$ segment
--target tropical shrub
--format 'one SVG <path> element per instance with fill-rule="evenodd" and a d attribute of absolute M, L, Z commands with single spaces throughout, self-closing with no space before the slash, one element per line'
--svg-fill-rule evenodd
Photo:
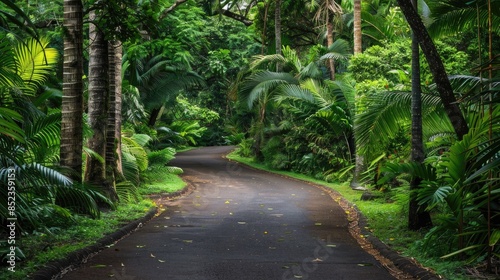
<path fill-rule="evenodd" d="M 15 211 L 6 203 L 0 204 L 0 219 L 5 226 L 8 217 L 16 216 L 21 233 L 28 234 L 38 231 L 43 232 L 50 232 L 71 222 L 74 213 L 84 214 L 95 218 L 100 216 L 97 202 L 109 203 L 107 199 L 87 186 L 75 184 L 65 175 L 66 171 L 58 167 L 59 151 L 60 112 L 52 110 L 48 113 L 43 112 L 35 106 L 42 104 L 50 94 L 39 94 L 40 89 L 52 72 L 57 60 L 57 52 L 53 49 L 47 48 L 48 40 L 41 38 L 40 40 L 30 39 L 13 47 L 6 38 L 4 33 L 0 33 L 0 56 L 5 63 L 0 67 L 0 124 L 2 132 L 0 136 L 0 197 L 2 201 L 10 201 L 15 193 Z M 1 237 L 5 233 L 2 227 Z"/>

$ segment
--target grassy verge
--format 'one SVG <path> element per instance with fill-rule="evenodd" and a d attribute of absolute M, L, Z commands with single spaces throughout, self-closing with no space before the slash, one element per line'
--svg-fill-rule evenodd
<path fill-rule="evenodd" d="M 54 228 L 50 229 L 50 233 L 37 232 L 20 238 L 19 243 L 19 247 L 23 252 L 26 257 L 26 259 L 16 264 L 16 273 L 4 271 L 0 272 L 0 279 L 10 279 L 14 280 L 27 279 L 28 275 L 34 272 L 45 264 L 51 261 L 63 258 L 68 254 L 79 249 L 85 248 L 106 235 L 114 232 L 130 222 L 143 217 L 151 208 L 156 206 L 153 201 L 147 198 L 147 195 L 171 193 L 181 190 L 185 187 L 185 183 L 181 180 L 179 176 L 165 172 L 163 165 L 153 165 L 148 169 L 144 175 L 146 179 L 145 183 L 139 189 L 139 193 L 142 195 L 140 201 L 132 201 L 129 203 L 121 203 L 116 210 L 102 213 L 100 219 L 94 219 L 83 216 L 74 216 L 74 222 L 69 226 L 61 226 L 61 228 Z"/>
<path fill-rule="evenodd" d="M 187 185 L 178 175 L 172 173 L 166 172 L 165 166 L 161 165 L 154 165 L 149 167 L 144 176 L 146 178 L 146 182 L 139 189 L 139 193 L 143 195 L 158 194 L 173 193 L 182 189 Z"/>
<path fill-rule="evenodd" d="M 250 166 L 254 168 L 264 170 L 302 180 L 325 186 L 339 192 L 344 198 L 357 207 L 366 218 L 368 222 L 370 231 L 380 240 L 402 255 L 416 259 L 419 262 L 424 266 L 432 269 L 438 274 L 447 279 L 471 279 L 456 272 L 464 265 L 459 262 L 450 262 L 444 261 L 437 257 L 430 257 L 424 254 L 422 250 L 422 240 L 425 233 L 407 230 L 407 217 L 408 193 L 404 190 L 396 189 L 390 198 L 380 192 L 379 198 L 368 201 L 361 200 L 361 192 L 352 190 L 347 183 L 330 183 L 301 174 L 285 171 L 270 170 L 266 165 L 256 162 L 252 159 L 239 156 L 235 151 L 226 156 L 232 160 L 240 162 Z"/>

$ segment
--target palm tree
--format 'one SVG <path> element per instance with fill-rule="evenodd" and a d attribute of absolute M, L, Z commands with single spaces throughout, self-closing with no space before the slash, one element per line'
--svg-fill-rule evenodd
<path fill-rule="evenodd" d="M 108 110 L 107 132 L 106 141 L 106 174 L 109 181 L 113 182 L 123 178 L 123 174 L 121 160 L 121 135 L 122 115 L 121 111 L 122 105 L 122 73 L 121 69 L 122 61 L 122 51 L 121 42 L 111 41 L 108 44 L 109 80 L 109 94 L 110 94 Z"/>
<path fill-rule="evenodd" d="M 64 50 L 65 48 L 63 67 L 63 95 L 62 106 L 60 164 L 64 167 L 69 167 L 72 171 L 71 178 L 77 182 L 81 182 L 82 170 L 82 159 L 83 137 L 82 133 L 83 127 L 83 84 L 82 80 L 83 74 L 83 5 L 81 0 L 64 0 L 64 18 L 63 22 L 64 28 Z"/>
<path fill-rule="evenodd" d="M 309 78 L 318 79 L 323 79 L 322 73 L 314 62 L 312 62 L 305 66 L 303 66 L 296 52 L 287 46 L 282 49 L 283 55 L 277 55 L 255 56 L 254 60 L 251 64 L 251 71 L 253 71 L 243 83 L 240 90 L 240 101 L 245 102 L 250 110 L 257 104 L 257 119 L 254 128 L 254 149 L 255 153 L 259 158 L 261 155 L 261 146 L 264 140 L 264 131 L 269 110 L 275 102 L 275 98 L 282 95 L 297 93 L 297 91 L 290 90 L 290 87 L 294 88 L 299 85 L 301 80 L 305 80 Z M 347 49 L 347 42 L 338 39 L 331 47 L 326 54 L 319 58 L 319 62 L 333 58 L 346 60 L 348 56 Z M 282 65 L 283 72 L 275 72 L 267 70 L 278 64 Z"/>
<path fill-rule="evenodd" d="M 91 184 L 98 186 L 106 196 L 112 200 L 117 200 L 117 195 L 114 186 L 114 180 L 108 181 L 106 170 L 106 160 L 107 136 L 110 92 L 109 91 L 109 78 L 108 43 L 105 39 L 104 31 L 98 27 L 94 23 L 97 19 L 96 11 L 92 11 L 89 17 L 91 22 L 89 28 L 90 43 L 89 52 L 89 83 L 88 92 L 89 96 L 88 107 L 88 118 L 89 126 L 92 130 L 93 134 L 88 140 L 88 148 L 92 150 L 97 156 L 91 156 L 87 157 L 84 181 Z M 113 125 L 116 120 L 112 119 Z"/>
<path fill-rule="evenodd" d="M 9 53 L 15 62 L 12 66 L 14 70 L 6 73 L 22 73 L 22 75 L 9 77 L 0 72 L 1 115 L 4 120 L 10 115 L 4 114 L 3 108 L 16 113 L 15 118 L 19 117 L 15 131 L 20 130 L 20 140 L 7 134 L 3 127 L 0 136 L 0 196 L 7 202 L 7 176 L 10 170 L 14 170 L 16 177 L 16 212 L 18 220 L 24 225 L 21 230 L 29 233 L 32 229 L 49 228 L 57 216 L 68 221 L 71 217 L 71 211 L 88 214 L 96 217 L 100 215 L 96 203 L 96 199 L 104 199 L 98 194 L 72 182 L 69 178 L 56 170 L 60 141 L 59 137 L 61 114 L 57 112 L 49 114 L 45 114 L 34 105 L 41 104 L 47 98 L 47 94 L 37 95 L 46 78 L 51 75 L 57 61 L 57 53 L 55 49 L 46 48 L 48 40 L 41 38 L 30 39 L 20 44 L 12 52 L 5 52 L 2 44 L 0 50 L 3 62 L 11 61 L 4 56 Z M 4 221 L 9 216 L 7 206 L 3 204 L 0 208 L 0 218 Z"/>
<path fill-rule="evenodd" d="M 338 22 L 342 15 L 342 9 L 340 5 L 334 0 L 321 0 L 319 4 L 316 1 L 312 2 L 313 4 L 312 8 L 317 8 L 317 11 L 315 15 L 314 20 L 319 23 L 326 25 L 327 47 L 330 47 L 334 42 L 334 22 Z M 335 59 L 329 59 L 328 62 L 330 72 L 330 76 L 331 80 L 335 80 Z"/>

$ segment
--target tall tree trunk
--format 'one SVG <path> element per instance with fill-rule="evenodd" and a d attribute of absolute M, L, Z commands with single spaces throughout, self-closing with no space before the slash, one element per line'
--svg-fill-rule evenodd
<path fill-rule="evenodd" d="M 116 156 L 116 164 L 117 178 L 123 178 L 122 156 L 121 143 L 121 137 L 122 115 L 122 52 L 122 43 L 116 40 L 114 46 L 115 61 L 114 65 L 115 71 L 115 130 L 115 138 L 116 150 L 115 148 Z"/>
<path fill-rule="evenodd" d="M 116 162 L 116 140 L 115 136 L 116 126 L 116 91 L 115 58 L 115 49 L 114 42 L 108 41 L 107 48 L 108 46 L 108 76 L 109 84 L 108 88 L 109 96 L 109 104 L 107 112 L 106 142 L 106 156 L 105 161 L 106 179 L 112 186 L 115 190 L 117 169 Z"/>
<path fill-rule="evenodd" d="M 265 7 L 263 24 L 264 24 L 261 38 L 262 42 L 261 47 L 261 55 L 264 55 L 265 53 L 266 42 L 267 40 L 266 34 L 267 28 L 268 14 L 269 8 L 271 1 L 269 0 L 266 2 L 265 3 Z"/>
<path fill-rule="evenodd" d="M 153 127 L 154 127 L 159 116 L 161 111 L 161 107 L 157 108 L 153 108 L 151 111 L 148 123 L 148 126 Z"/>
<path fill-rule="evenodd" d="M 112 183 L 107 180 L 106 176 L 106 143 L 108 119 L 109 99 L 109 78 L 108 74 L 109 70 L 108 55 L 108 45 L 103 32 L 91 22 L 96 20 L 96 16 L 95 12 L 91 12 L 90 16 L 89 35 L 89 80 L 88 93 L 89 97 L 88 106 L 88 123 L 94 134 L 88 139 L 88 147 L 105 160 L 104 162 L 100 159 L 93 156 L 87 158 L 85 174 L 85 181 L 101 187 L 107 197 L 113 200 L 117 199 L 116 191 Z"/>
<path fill-rule="evenodd" d="M 413 6 L 411 0 L 397 0 L 399 5 L 409 24 L 413 32 L 413 36 L 418 42 L 427 60 L 443 105 L 457 136 L 457 138 L 461 140 L 468 131 L 468 126 L 458 104 L 440 56 L 417 11 Z"/>
<path fill-rule="evenodd" d="M 281 0 L 276 0 L 275 3 L 275 38 L 276 54 L 281 55 L 282 53 L 281 48 L 282 50 L 281 31 Z M 276 71 L 279 72 L 281 71 L 281 66 L 278 62 L 276 66 Z"/>
<path fill-rule="evenodd" d="M 328 15 L 327 17 L 327 21 L 326 26 L 327 24 L 327 47 L 330 47 L 334 42 L 334 32 L 333 21 L 332 23 L 333 16 L 330 11 L 327 11 Z M 335 80 L 335 60 L 333 59 L 329 59 L 328 62 L 329 63 L 330 77 L 332 81 Z"/>
<path fill-rule="evenodd" d="M 354 12 L 353 10 L 354 18 L 354 54 L 358 54 L 362 53 L 362 41 L 361 18 L 361 0 L 354 0 Z M 350 183 L 350 188 L 358 190 L 365 190 L 365 188 L 360 184 L 361 176 L 365 169 L 364 161 L 364 157 L 358 153 L 359 148 L 356 143 L 354 150 L 355 150 L 355 168 L 354 172 L 353 177 Z M 355 134 L 353 137 L 356 138 Z"/>
<path fill-rule="evenodd" d="M 362 53 L 362 39 L 361 18 L 361 0 L 354 0 L 354 9 L 353 13 L 354 17 L 354 54 Z"/>
<path fill-rule="evenodd" d="M 411 155 L 412 161 L 415 162 L 422 163 L 425 159 L 423 143 L 422 122 L 422 115 L 421 88 L 419 46 L 417 41 L 413 36 L 412 41 L 412 99 L 411 105 L 412 115 L 412 122 Z M 413 177 L 410 183 L 410 196 L 409 207 L 408 226 L 410 230 L 418 230 L 423 228 L 432 226 L 432 222 L 429 213 L 423 209 L 423 207 L 418 204 L 416 191 L 418 190 L 421 178 L 417 177 Z M 417 10 L 418 0 L 412 0 L 415 7 Z"/>
<path fill-rule="evenodd" d="M 82 1 L 78 0 L 64 0 L 64 17 L 63 21 L 64 31 L 64 51 L 63 74 L 63 91 L 62 106 L 61 135 L 60 162 L 61 166 L 70 168 L 73 172 L 69 176 L 76 182 L 81 182 L 82 172 L 82 157 L 83 137 L 82 133 L 83 117 L 83 84 L 82 80 L 83 74 L 83 10 Z"/>

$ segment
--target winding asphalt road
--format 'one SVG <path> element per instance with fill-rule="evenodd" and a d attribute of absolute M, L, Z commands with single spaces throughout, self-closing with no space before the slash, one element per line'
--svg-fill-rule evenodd
<path fill-rule="evenodd" d="M 220 280 L 329 279 L 362 279 L 379 280 L 395 279 L 372 256 L 363 250 L 347 231 L 348 221 L 342 208 L 326 193 L 305 183 L 245 167 L 222 158 L 223 154 L 230 150 L 226 147 L 210 147 L 179 153 L 171 165 L 184 168 L 184 179 L 197 187 L 191 194 L 166 204 L 166 211 L 146 224 L 142 228 L 95 256 L 84 265 L 66 274 L 63 280 L 80 279 L 153 280 L 158 279 Z"/>

